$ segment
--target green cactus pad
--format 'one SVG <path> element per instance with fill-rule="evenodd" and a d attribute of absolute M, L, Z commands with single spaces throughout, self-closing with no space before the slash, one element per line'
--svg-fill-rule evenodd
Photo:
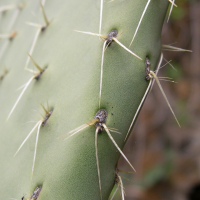
<path fill-rule="evenodd" d="M 12 41 L 5 39 L 0 39 L 0 64 L 8 67 L 9 71 L 0 83 L 0 164 L 0 199 L 21 199 L 23 194 L 27 200 L 37 187 L 42 186 L 38 200 L 53 200 L 57 199 L 76 200 L 96 200 L 100 199 L 97 169 L 95 155 L 95 126 L 90 126 L 66 140 L 58 139 L 58 137 L 92 120 L 99 109 L 99 97 L 100 71 L 103 42 L 98 36 L 84 34 L 73 30 L 99 33 L 100 1 L 87 0 L 83 1 L 61 1 L 45 0 L 44 9 L 50 24 L 42 32 L 38 27 L 30 26 L 25 22 L 33 22 L 38 24 L 45 25 L 39 1 L 17 1 L 24 4 L 22 9 L 17 7 L 0 13 L 1 33 L 10 32 L 17 30 L 17 34 Z M 168 0 L 157 0 L 150 2 L 138 32 L 130 48 L 135 53 L 143 59 L 141 60 L 130 54 L 115 42 L 106 49 L 104 59 L 103 79 L 101 103 L 101 109 L 106 109 L 108 114 L 106 123 L 108 127 L 117 129 L 121 134 L 111 133 L 121 150 L 125 144 L 124 140 L 134 115 L 143 97 L 149 82 L 145 80 L 145 59 L 147 55 L 150 59 L 152 70 L 156 68 L 161 52 L 160 35 L 168 4 Z M 112 30 L 118 30 L 118 40 L 128 48 L 147 1 L 143 0 L 125 1 L 116 0 L 111 2 L 104 0 L 101 35 L 105 35 Z M 104 130 L 98 137 L 98 150 L 103 200 L 107 200 L 114 185 L 115 167 L 120 155 Z M 21 91 L 14 91 L 27 82 L 34 74 L 24 70 L 28 57 L 29 52 L 41 69 L 47 66 L 47 68 L 38 81 L 33 79 L 7 122 L 6 119 L 12 107 L 16 101 Z M 53 112 L 45 126 L 40 128 L 35 165 L 32 180 L 31 173 L 37 131 L 36 129 L 15 157 L 13 156 L 24 139 L 35 125 L 42 117 L 39 112 L 45 115 L 40 103 L 46 106 L 47 101 Z M 1 0 L 0 6 L 16 4 L 16 1 Z M 34 64 L 29 60 L 27 67 L 36 71 Z M 39 33 L 32 52 L 30 52 L 35 36 Z"/>

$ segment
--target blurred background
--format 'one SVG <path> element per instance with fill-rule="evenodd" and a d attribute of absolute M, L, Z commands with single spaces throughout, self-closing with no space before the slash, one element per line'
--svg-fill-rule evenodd
<path fill-rule="evenodd" d="M 137 172 L 132 174 L 120 173 L 122 177 L 126 193 L 125 200 L 200 200 L 200 66 L 200 1 L 194 0 L 175 0 L 178 7 L 174 7 L 169 22 L 165 21 L 162 33 L 162 44 L 170 44 L 180 48 L 193 50 L 192 54 L 188 52 L 163 51 L 164 57 L 167 61 L 172 60 L 171 64 L 174 66 L 175 70 L 168 64 L 159 71 L 158 76 L 171 77 L 176 83 L 161 81 L 162 86 L 173 109 L 182 127 L 179 128 L 160 91 L 156 83 L 155 83 L 151 92 L 146 100 L 130 137 L 124 149 L 125 153 L 135 168 Z M 119 165 L 119 169 L 129 171 L 131 170 L 127 163 L 120 157 Z M 122 199 L 119 191 L 115 197 L 115 200 Z M 164 60 L 162 66 L 167 62 Z"/>

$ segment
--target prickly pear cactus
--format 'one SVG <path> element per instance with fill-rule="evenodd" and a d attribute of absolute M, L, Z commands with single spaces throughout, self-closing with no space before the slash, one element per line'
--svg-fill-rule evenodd
<path fill-rule="evenodd" d="M 76 0 L 70 1 L 63 1 L 43 0 L 40 6 L 40 1 L 22 1 L 0 0 L 0 31 L 3 36 L 0 41 L 0 54 L 1 74 L 5 74 L 3 68 L 8 71 L 0 81 L 0 144 L 0 199 L 29 199 L 50 200 L 60 199 L 75 200 L 82 199 L 86 200 L 108 199 L 114 185 L 116 166 L 120 153 L 107 133 L 109 129 L 116 143 L 121 150 L 125 144 L 125 138 L 136 112 L 140 106 L 149 85 L 149 81 L 145 79 L 145 62 L 147 56 L 151 64 L 151 70 L 155 70 L 159 62 L 161 52 L 160 35 L 168 4 L 168 0 L 149 1 L 145 0 L 123 1 L 119 0 L 109 1 Z M 100 121 L 99 117 L 93 120 L 99 109 L 106 109 L 107 117 L 105 121 Z M 131 46 L 129 46 L 145 8 L 147 8 Z M 95 148 L 95 132 L 97 137 L 99 172 L 97 166 L 97 160 Z M 107 34 L 113 30 L 117 30 L 117 36 L 109 38 Z M 100 78 L 102 82 L 101 98 L 99 98 L 100 90 Z M 78 132 L 65 140 L 67 136 L 78 131 Z M 31 135 L 22 143 L 29 133 Z M 58 138 L 66 133 L 66 137 Z M 21 86 L 21 91 L 15 91 Z M 101 58 L 104 52 L 104 59 Z"/>

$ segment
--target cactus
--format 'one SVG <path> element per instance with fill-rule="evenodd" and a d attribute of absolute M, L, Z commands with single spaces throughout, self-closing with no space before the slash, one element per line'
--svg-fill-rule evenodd
<path fill-rule="evenodd" d="M 145 79 L 145 66 L 146 56 L 150 60 L 152 75 L 156 76 L 153 72 L 162 62 L 160 38 L 162 26 L 169 2 L 165 0 L 152 1 L 148 0 L 123 1 L 115 0 L 110 2 L 106 1 L 36 1 L 19 1 L 14 3 L 1 0 L 0 5 L 0 15 L 1 29 L 2 37 L 0 41 L 0 64 L 7 67 L 0 84 L 0 103 L 1 111 L 0 116 L 1 126 L 0 169 L 1 173 L 0 188 L 0 199 L 67 199 L 71 200 L 80 199 L 108 199 L 114 185 L 116 176 L 119 178 L 116 183 L 122 185 L 120 176 L 116 175 L 115 171 L 121 150 L 125 144 L 125 136 L 129 135 L 137 116 L 153 82 Z M 99 109 L 105 109 L 107 113 L 107 120 L 97 129 L 95 138 L 95 127 L 91 124 L 97 124 L 98 120 L 87 124 L 88 121 L 93 119 Z M 65 140 L 58 138 L 74 129 L 76 134 Z M 117 29 L 117 37 L 106 36 L 109 32 Z M 49 109 L 39 105 L 49 103 Z M 119 133 L 110 134 L 109 129 Z M 37 132 L 36 140 L 31 134 Z M 85 124 L 83 129 L 79 129 L 80 124 Z M 175 1 L 170 1 L 173 9 Z M 23 90 L 14 92 L 19 87 Z M 35 66 L 40 72 L 34 71 Z M 41 117 L 38 112 L 46 115 Z M 105 39 L 105 43 L 99 38 Z M 17 150 L 18 154 L 13 157 Z"/>

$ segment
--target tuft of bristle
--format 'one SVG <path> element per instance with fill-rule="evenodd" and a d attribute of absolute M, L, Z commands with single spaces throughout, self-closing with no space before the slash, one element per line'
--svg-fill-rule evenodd
<path fill-rule="evenodd" d="M 143 59 L 141 58 L 125 46 L 120 42 L 119 41 L 118 39 L 117 41 L 117 37 L 116 39 L 118 33 L 117 30 L 110 31 L 107 36 L 103 36 L 103 35 L 90 32 L 79 31 L 75 30 L 77 32 L 83 33 L 85 34 L 94 35 L 99 37 L 107 41 L 107 43 L 106 47 L 110 46 L 112 42 L 113 41 L 114 41 L 124 49 L 131 54 L 141 60 Z"/>
<path fill-rule="evenodd" d="M 45 109 L 45 108 L 40 102 L 40 104 L 45 112 L 46 113 L 44 117 L 43 116 L 42 126 L 45 126 L 48 120 L 53 112 L 53 110 L 51 110 L 50 111 L 49 106 L 47 101 L 47 109 Z"/>
<path fill-rule="evenodd" d="M 133 125 L 144 102 L 147 96 L 151 89 L 154 82 L 155 81 L 150 78 L 152 77 L 149 77 L 150 69 L 150 67 L 151 65 L 148 57 L 146 57 L 145 64 L 145 78 L 146 80 L 150 80 L 149 84 L 141 101 L 138 107 L 131 123 L 128 130 L 124 141 L 126 141 Z M 157 71 L 159 70 L 163 60 L 163 54 L 161 53 L 159 62 L 157 67 Z"/>
<path fill-rule="evenodd" d="M 112 39 L 117 38 L 118 32 L 117 30 L 114 30 L 110 31 L 107 35 L 106 44 L 106 48 L 110 46 L 114 40 Z"/>

